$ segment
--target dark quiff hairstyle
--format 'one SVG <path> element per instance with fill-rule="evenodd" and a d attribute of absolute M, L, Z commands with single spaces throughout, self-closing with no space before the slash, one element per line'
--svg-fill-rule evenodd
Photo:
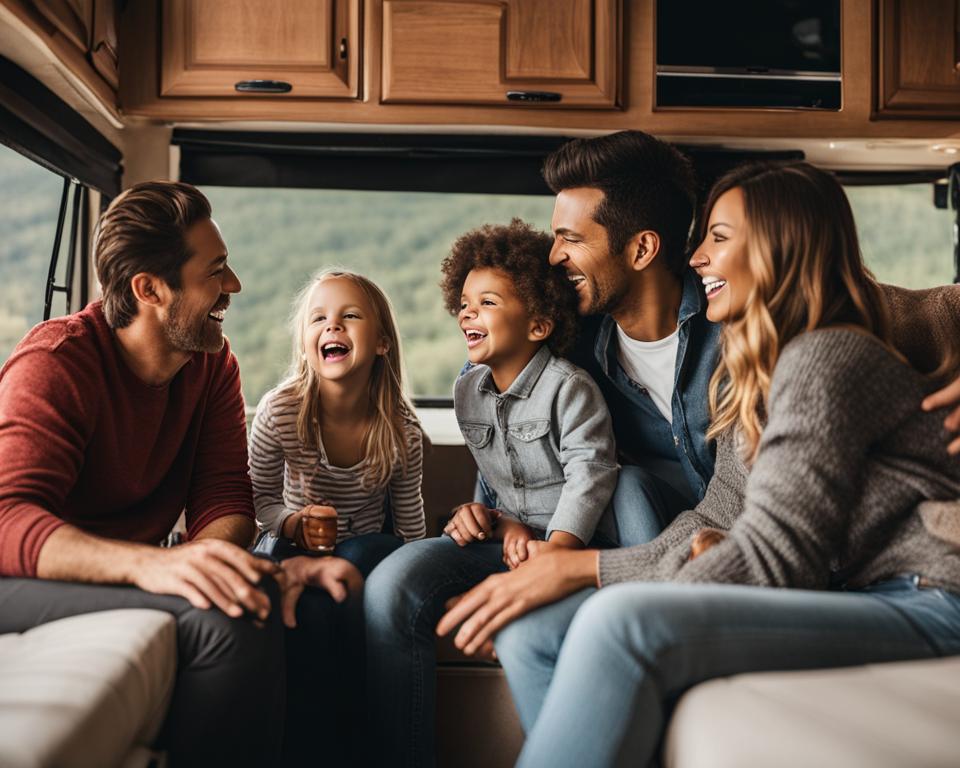
<path fill-rule="evenodd" d="M 441 287 L 446 309 L 455 317 L 460 311 L 463 287 L 470 270 L 487 268 L 499 270 L 509 277 L 518 296 L 532 318 L 552 319 L 555 327 L 546 342 L 554 354 L 563 355 L 571 346 L 577 333 L 577 301 L 576 292 L 563 269 L 549 265 L 549 255 L 554 241 L 546 233 L 536 230 L 518 218 L 514 218 L 509 225 L 486 225 L 466 233 L 456 240 L 449 256 L 443 261 Z"/>
<path fill-rule="evenodd" d="M 131 280 L 137 273 L 148 273 L 161 279 L 173 290 L 180 290 L 182 265 L 193 255 L 186 242 L 186 232 L 194 223 L 211 217 L 211 206 L 206 197 L 192 185 L 178 182 L 152 181 L 135 185 L 118 196 L 100 219 L 95 237 L 94 256 L 97 275 L 102 289 L 102 307 L 107 323 L 114 329 L 127 327 L 137 315 L 138 307 L 131 286 Z"/>
<path fill-rule="evenodd" d="M 687 266 L 686 247 L 696 203 L 696 180 L 690 161 L 672 146 L 645 133 L 631 130 L 594 138 L 574 139 L 564 144 L 547 157 L 543 170 L 544 179 L 555 194 L 567 189 L 584 187 L 600 189 L 605 195 L 593 214 L 593 219 L 607 230 L 611 254 L 621 254 L 630 239 L 640 231 L 651 230 L 660 235 L 660 256 L 673 274 L 681 274 Z"/>

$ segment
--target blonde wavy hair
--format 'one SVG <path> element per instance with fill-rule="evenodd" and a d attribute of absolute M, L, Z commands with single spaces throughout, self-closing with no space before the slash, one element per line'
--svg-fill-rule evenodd
<path fill-rule="evenodd" d="M 783 165 L 747 164 L 727 174 L 714 185 L 707 202 L 702 229 L 705 237 L 710 212 L 721 195 L 737 187 L 743 194 L 746 231 L 746 259 L 753 280 L 742 316 L 725 321 L 721 337 L 721 359 L 709 385 L 709 400 L 713 420 L 706 436 L 712 440 L 731 428 L 739 429 L 741 455 L 750 464 L 756 456 L 765 420 L 771 378 L 782 349 L 798 334 L 831 325 L 855 326 L 881 340 L 893 353 L 890 324 L 881 288 L 863 262 L 852 211 L 841 186 L 831 174 L 804 163 Z"/>
<path fill-rule="evenodd" d="M 382 487 L 387 483 L 398 465 L 407 471 L 410 447 L 406 435 L 406 426 L 412 422 L 419 426 L 413 406 L 405 392 L 400 338 L 391 303 L 382 290 L 369 279 L 357 273 L 339 268 L 326 268 L 314 275 L 301 289 L 294 300 L 291 327 L 293 341 L 291 366 L 281 387 L 295 394 L 300 402 L 297 421 L 297 437 L 306 448 L 316 450 L 319 446 L 321 431 L 321 399 L 317 375 L 306 358 L 304 342 L 309 313 L 309 298 L 315 286 L 327 279 L 340 278 L 351 281 L 362 291 L 369 303 L 378 326 L 379 334 L 387 343 L 387 353 L 376 356 L 369 383 L 369 405 L 374 418 L 362 441 L 362 454 L 364 464 L 362 484 L 366 488 Z"/>

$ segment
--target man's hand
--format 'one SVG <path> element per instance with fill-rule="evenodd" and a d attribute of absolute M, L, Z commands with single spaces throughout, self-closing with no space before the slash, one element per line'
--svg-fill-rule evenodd
<path fill-rule="evenodd" d="M 202 539 L 168 549 L 154 548 L 142 548 L 132 576 L 132 583 L 141 589 L 152 593 L 177 595 L 185 598 L 196 608 L 207 609 L 214 605 L 231 617 L 240 617 L 246 611 L 263 621 L 269 616 L 270 602 L 266 594 L 257 587 L 263 577 L 276 575 L 280 568 L 271 561 L 255 557 L 245 550 L 228 542 L 215 539 Z"/>
<path fill-rule="evenodd" d="M 960 432 L 960 377 L 954 382 L 925 398 L 922 404 L 923 411 L 930 411 L 938 408 L 956 406 L 952 412 L 948 414 L 944 421 L 944 428 L 951 433 Z M 960 455 L 960 435 L 949 443 L 947 450 L 952 455 Z"/>
<path fill-rule="evenodd" d="M 597 586 L 598 576 L 598 550 L 558 550 L 544 552 L 520 568 L 507 573 L 494 574 L 466 593 L 441 619 L 436 630 L 438 635 L 444 636 L 461 624 L 454 640 L 455 645 L 468 656 L 476 653 L 504 626 L 535 609 L 557 601 L 586 587 Z"/>
<path fill-rule="evenodd" d="M 503 517 L 498 524 L 497 536 L 503 540 L 503 561 L 511 570 L 517 568 L 528 559 L 528 546 L 537 541 L 536 533 L 526 525 L 515 520 Z"/>
<path fill-rule="evenodd" d="M 363 586 L 363 576 L 353 564 L 342 558 L 332 556 L 320 558 L 300 556 L 286 559 L 281 565 L 283 574 L 279 579 L 283 593 L 282 601 L 283 619 L 286 626 L 292 628 L 296 627 L 296 605 L 305 587 L 310 586 L 324 588 L 337 603 L 343 602 L 348 596 L 359 594 Z"/>
<path fill-rule="evenodd" d="M 444 533 L 450 536 L 461 548 L 474 541 L 488 541 L 494 538 L 493 529 L 503 514 L 498 510 L 491 509 L 478 502 L 472 502 L 458 506 L 444 529 Z"/>

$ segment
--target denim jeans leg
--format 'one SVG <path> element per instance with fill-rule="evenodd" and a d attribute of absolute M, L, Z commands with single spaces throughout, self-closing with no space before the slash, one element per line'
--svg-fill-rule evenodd
<path fill-rule="evenodd" d="M 685 498 L 661 478 L 639 466 L 627 465 L 621 467 L 613 497 L 598 530 L 608 538 L 612 538 L 615 545 L 625 547 L 646 543 L 653 539 L 681 512 L 695 505 Z"/>
<path fill-rule="evenodd" d="M 434 630 L 448 599 L 469 589 L 489 575 L 504 571 L 501 542 L 474 543 L 462 548 L 446 536 L 408 543 L 385 559 L 371 574 L 366 583 L 364 603 L 367 638 L 368 704 L 369 741 L 375 751 L 374 764 L 397 766 L 430 766 L 435 764 L 436 638 Z"/>
<path fill-rule="evenodd" d="M 585 602 L 576 615 L 564 642 L 548 694 L 517 764 L 523 768 L 535 766 L 649 766 L 666 723 L 669 703 L 690 687 L 707 679 L 752 671 L 809 669 L 931 657 L 960 652 L 960 598 L 933 590 L 897 588 L 894 594 L 820 592 L 719 585 L 693 585 L 630 583 L 604 588 Z M 954 613 L 944 621 L 945 609 Z"/>
<path fill-rule="evenodd" d="M 547 693 L 564 638 L 578 609 L 595 592 L 596 588 L 587 588 L 555 603 L 541 608 L 517 619 L 499 631 L 495 639 L 497 655 L 505 673 L 524 731 L 528 734 L 535 722 Z"/>

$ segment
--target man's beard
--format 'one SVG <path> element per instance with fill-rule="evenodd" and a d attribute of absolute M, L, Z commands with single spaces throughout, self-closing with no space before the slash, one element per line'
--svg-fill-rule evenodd
<path fill-rule="evenodd" d="M 185 352 L 194 352 L 217 353 L 223 348 L 224 342 L 221 324 L 204 314 L 199 318 L 191 318 L 182 308 L 182 294 L 178 292 L 174 297 L 162 327 L 167 340 L 175 349 Z M 217 306 L 222 306 L 222 300 Z"/>
<path fill-rule="evenodd" d="M 609 314 L 613 314 L 621 304 L 628 292 L 627 277 L 625 273 L 620 284 L 608 279 L 603 285 L 598 281 L 588 277 L 590 288 L 589 305 L 579 314 L 586 316 Z"/>

